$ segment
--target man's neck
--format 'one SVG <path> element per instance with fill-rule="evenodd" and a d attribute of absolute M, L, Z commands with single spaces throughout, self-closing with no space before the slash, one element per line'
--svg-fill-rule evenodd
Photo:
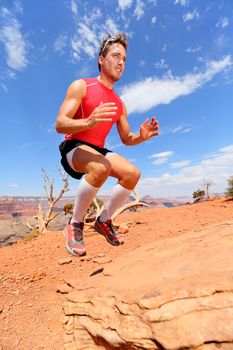
<path fill-rule="evenodd" d="M 110 89 L 113 89 L 114 83 L 113 81 L 106 77 L 102 74 L 100 74 L 97 78 L 101 83 Z"/>

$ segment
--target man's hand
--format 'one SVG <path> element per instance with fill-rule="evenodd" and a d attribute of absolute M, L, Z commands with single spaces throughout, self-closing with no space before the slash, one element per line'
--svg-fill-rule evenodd
<path fill-rule="evenodd" d="M 150 138 L 158 135 L 158 132 L 159 126 L 158 122 L 154 116 L 150 119 L 152 120 L 150 121 L 149 121 L 148 117 L 142 125 L 141 124 L 140 131 L 140 137 L 144 140 L 146 140 Z"/>
<path fill-rule="evenodd" d="M 85 120 L 89 128 L 91 128 L 95 127 L 98 122 L 106 122 L 113 121 L 111 120 L 113 119 L 108 117 L 116 115 L 117 106 L 116 105 L 114 102 L 105 103 L 101 102 L 93 111 L 91 115 Z"/>

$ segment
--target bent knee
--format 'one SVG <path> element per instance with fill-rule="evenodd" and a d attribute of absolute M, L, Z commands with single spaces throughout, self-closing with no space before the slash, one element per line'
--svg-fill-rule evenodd
<path fill-rule="evenodd" d="M 133 166 L 128 167 L 126 172 L 125 177 L 126 180 L 133 185 L 136 185 L 139 179 L 140 179 L 141 173 L 139 169 L 132 165 Z"/>
<path fill-rule="evenodd" d="M 96 183 L 99 183 L 100 185 L 106 180 L 109 175 L 111 171 L 111 163 L 107 160 L 102 161 L 104 162 L 99 163 L 95 163 L 91 165 L 91 170 L 90 172 L 92 176 Z"/>
<path fill-rule="evenodd" d="M 141 173 L 139 169 L 135 167 L 133 167 L 132 171 L 133 177 L 136 182 L 137 183 L 141 176 Z"/>

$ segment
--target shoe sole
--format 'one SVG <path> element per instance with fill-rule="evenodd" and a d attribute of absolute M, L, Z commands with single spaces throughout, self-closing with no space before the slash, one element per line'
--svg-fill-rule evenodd
<path fill-rule="evenodd" d="M 82 256 L 86 255 L 86 249 L 80 250 L 80 251 L 72 249 L 68 246 L 67 237 L 67 232 L 65 228 L 63 231 L 63 234 L 66 240 L 66 244 L 65 247 L 68 252 L 69 253 L 74 256 Z"/>
<path fill-rule="evenodd" d="M 95 222 L 94 228 L 97 232 L 103 236 L 104 236 L 108 243 L 109 243 L 114 246 L 118 246 L 123 244 L 124 242 L 124 241 L 117 243 L 115 243 L 109 240 L 105 233 L 101 230 L 101 227 L 100 229 L 97 222 Z"/>

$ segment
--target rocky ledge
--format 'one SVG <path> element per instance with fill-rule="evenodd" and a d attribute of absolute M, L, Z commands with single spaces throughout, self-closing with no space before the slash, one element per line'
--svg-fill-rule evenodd
<path fill-rule="evenodd" d="M 222 224 L 209 227 L 199 231 L 194 231 L 178 237 L 161 240 L 148 244 L 120 257 L 105 267 L 98 270 L 92 280 L 81 288 L 77 287 L 68 294 L 67 299 L 63 306 L 64 313 L 65 345 L 65 350 L 99 350 L 103 349 L 114 350 L 152 349 L 167 350 L 186 350 L 190 349 L 201 350 L 233 350 L 233 266 L 232 261 L 233 241 L 232 237 L 233 229 L 233 221 Z"/>

